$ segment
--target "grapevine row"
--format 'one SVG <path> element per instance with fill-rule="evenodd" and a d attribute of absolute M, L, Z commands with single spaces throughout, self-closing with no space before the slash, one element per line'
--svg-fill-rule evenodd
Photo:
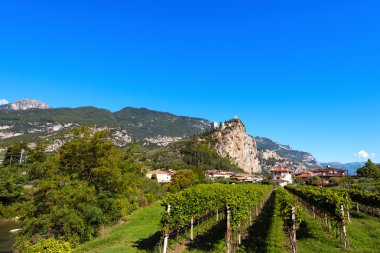
<path fill-rule="evenodd" d="M 286 231 L 290 241 L 292 248 L 292 252 L 297 252 L 296 233 L 296 227 L 299 226 L 302 221 L 303 216 L 299 201 L 296 197 L 285 190 L 281 187 L 278 187 L 276 191 L 276 214 L 283 220 L 284 224 L 285 231 Z"/>
<path fill-rule="evenodd" d="M 197 185 L 184 190 L 178 193 L 167 195 L 163 200 L 162 204 L 165 208 L 161 220 L 162 230 L 165 234 L 164 243 L 164 252 L 166 252 L 166 247 L 169 234 L 175 231 L 179 231 L 190 224 L 192 228 L 193 220 L 198 220 L 208 215 L 226 210 L 227 225 L 226 230 L 226 243 L 228 253 L 233 245 L 231 241 L 234 230 L 237 234 L 236 246 L 241 243 L 241 238 L 242 232 L 246 230 L 252 223 L 252 219 L 262 207 L 273 187 L 268 185 L 234 185 L 208 184 L 206 185 Z"/>
<path fill-rule="evenodd" d="M 365 205 L 373 207 L 380 208 L 380 194 L 373 193 L 357 189 L 349 189 L 351 190 L 347 190 L 347 192 L 352 200 L 353 201 L 358 202 Z"/>
<path fill-rule="evenodd" d="M 343 204 L 344 210 L 350 210 L 351 206 L 351 201 L 348 194 L 346 192 L 338 191 L 331 189 L 309 186 L 286 186 L 285 188 L 307 202 L 315 207 L 321 211 L 328 214 L 332 219 L 338 222 L 346 221 L 349 217 L 347 212 L 341 213 L 341 207 Z"/>
<path fill-rule="evenodd" d="M 309 209 L 310 210 L 311 208 L 314 215 L 315 216 L 316 212 L 329 230 L 332 223 L 337 229 L 337 234 L 339 230 L 343 243 L 344 241 L 345 248 L 349 248 L 348 236 L 347 235 L 346 225 L 350 220 L 349 211 L 351 207 L 351 200 L 347 192 L 331 189 L 322 188 L 310 186 L 286 186 L 285 188 L 303 200 Z"/>
<path fill-rule="evenodd" d="M 170 204 L 170 212 L 163 211 L 161 222 L 163 230 L 167 232 L 186 226 L 192 218 L 196 219 L 204 216 L 208 214 L 228 207 L 230 211 L 232 228 L 235 229 L 239 227 L 240 222 L 244 217 L 248 216 L 252 207 L 260 203 L 264 196 L 268 194 L 272 187 L 264 185 L 233 185 L 211 184 L 194 186 L 175 194 L 170 194 L 163 199 L 162 205 L 167 208 Z"/>

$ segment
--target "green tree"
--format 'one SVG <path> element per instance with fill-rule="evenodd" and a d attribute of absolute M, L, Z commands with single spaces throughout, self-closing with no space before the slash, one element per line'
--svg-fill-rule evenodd
<path fill-rule="evenodd" d="M 122 171 L 120 169 L 123 157 L 121 150 L 114 146 L 111 140 L 108 139 L 109 135 L 109 131 L 99 131 L 92 134 L 88 127 L 80 127 L 72 130 L 71 133 L 73 137 L 73 140 L 66 143 L 59 149 L 59 158 L 61 170 L 68 174 L 73 178 L 77 178 L 81 180 L 89 180 L 98 190 L 101 189 L 115 191 L 121 190 L 122 188 L 126 187 L 121 180 Z"/>
<path fill-rule="evenodd" d="M 14 144 L 7 148 L 4 159 L 2 163 L 3 166 L 5 167 L 10 165 L 17 164 L 20 162 L 21 154 L 22 154 L 22 150 L 27 151 L 29 150 L 26 143 L 21 142 L 19 143 Z M 25 156 L 23 156 L 23 161 L 25 158 Z"/>
<path fill-rule="evenodd" d="M 318 176 L 313 176 L 315 177 L 310 177 L 304 182 L 309 185 L 314 185 L 322 182 L 322 179 Z"/>
<path fill-rule="evenodd" d="M 35 147 L 29 151 L 27 161 L 28 163 L 39 162 L 43 162 L 47 159 L 47 155 L 45 151 L 46 146 L 41 142 L 37 142 Z"/>
<path fill-rule="evenodd" d="M 172 177 L 170 185 L 174 188 L 180 190 L 184 189 L 193 185 L 196 184 L 196 183 L 198 179 L 197 175 L 191 170 L 178 170 Z"/>
<path fill-rule="evenodd" d="M 358 169 L 357 171 L 357 175 L 360 177 L 364 177 L 371 178 L 379 179 L 380 177 L 380 169 L 369 159 L 363 167 Z"/>

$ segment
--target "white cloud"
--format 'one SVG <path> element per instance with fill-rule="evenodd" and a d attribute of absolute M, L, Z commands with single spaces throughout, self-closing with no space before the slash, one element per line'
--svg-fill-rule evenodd
<path fill-rule="evenodd" d="M 359 158 L 366 158 L 364 159 L 369 158 L 369 155 L 366 151 L 362 150 L 360 151 L 359 151 L 357 155 L 358 155 Z"/>
<path fill-rule="evenodd" d="M 7 104 L 9 103 L 9 101 L 5 99 L 0 99 L 0 105 Z"/>
<path fill-rule="evenodd" d="M 356 157 L 364 159 L 368 159 L 373 158 L 375 157 L 375 153 L 371 153 L 371 154 L 367 152 L 364 150 L 360 150 L 359 152 L 355 154 Z"/>

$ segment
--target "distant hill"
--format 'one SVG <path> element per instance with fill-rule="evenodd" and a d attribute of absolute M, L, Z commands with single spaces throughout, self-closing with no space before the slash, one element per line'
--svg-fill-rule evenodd
<path fill-rule="evenodd" d="M 133 137 L 140 140 L 149 139 L 149 137 L 163 136 L 180 137 L 190 136 L 197 133 L 201 133 L 210 127 L 210 122 L 204 119 L 184 116 L 177 116 L 170 113 L 151 110 L 144 108 L 137 108 L 127 107 L 114 113 L 117 122 L 120 127 L 133 135 Z"/>
<path fill-rule="evenodd" d="M 34 100 L 23 100 L 0 106 L 0 143 L 20 141 L 33 142 L 40 139 L 56 140 L 64 132 L 76 126 L 93 126 L 99 129 L 110 129 L 111 137 L 115 144 L 119 146 L 126 146 L 132 139 L 147 147 L 162 147 L 186 137 L 210 130 L 211 122 L 206 119 L 184 116 L 179 116 L 166 112 L 162 112 L 141 108 L 126 107 L 116 112 L 89 106 L 76 108 L 52 108 L 42 102 Z M 260 160 L 262 169 L 267 172 L 274 166 L 278 166 L 290 168 L 295 171 L 301 171 L 321 166 L 311 154 L 307 152 L 294 150 L 289 145 L 283 145 L 265 137 L 256 137 L 255 140 L 258 151 L 254 156 Z M 59 146 L 59 142 L 54 141 L 49 147 L 53 150 Z M 242 156 L 244 161 L 250 161 L 250 156 Z M 231 148 L 225 146 L 226 150 Z"/>
<path fill-rule="evenodd" d="M 262 137 L 255 137 L 257 148 L 262 151 L 267 150 L 272 151 L 276 153 L 287 160 L 304 164 L 306 167 L 313 168 L 317 168 L 321 167 L 321 165 L 310 153 L 302 151 L 294 150 L 288 145 L 284 145 L 274 141 L 268 138 Z"/>
<path fill-rule="evenodd" d="M 94 107 L 64 108 L 32 108 L 20 110 L 9 109 L 7 106 L 0 109 L 0 142 L 9 141 L 31 141 L 64 131 L 75 126 L 85 125 L 86 126 L 94 126 L 103 128 L 107 128 L 114 131 L 126 131 L 129 137 L 146 146 L 153 145 L 160 146 L 183 137 L 188 136 L 205 131 L 210 127 L 210 122 L 204 119 L 182 116 L 178 116 L 169 113 L 150 110 L 143 108 L 135 108 L 127 107 L 117 112 L 112 112 L 108 110 Z M 38 100 L 36 104 L 44 104 Z"/>

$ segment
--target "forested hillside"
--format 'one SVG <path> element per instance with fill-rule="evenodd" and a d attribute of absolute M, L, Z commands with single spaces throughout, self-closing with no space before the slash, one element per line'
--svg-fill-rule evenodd
<path fill-rule="evenodd" d="M 197 118 L 182 116 L 177 116 L 173 114 L 145 109 L 146 108 L 135 108 L 127 107 L 117 112 L 112 112 L 108 110 L 94 107 L 80 107 L 78 108 L 32 109 L 24 110 L 0 110 L 0 142 L 30 141 L 34 141 L 47 138 L 53 134 L 64 132 L 75 126 L 93 126 L 117 130 L 119 132 L 124 130 L 132 138 L 142 144 L 155 146 L 166 145 L 170 142 L 179 138 L 203 132 L 208 129 L 210 125 L 208 120 Z"/>

